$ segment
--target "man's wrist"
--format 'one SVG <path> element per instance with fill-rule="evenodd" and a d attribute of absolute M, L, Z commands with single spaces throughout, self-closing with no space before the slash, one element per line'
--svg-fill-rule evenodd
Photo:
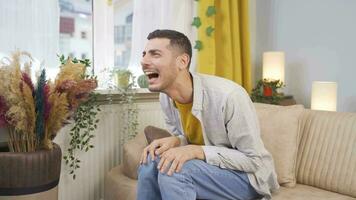
<path fill-rule="evenodd" d="M 205 160 L 205 156 L 202 146 L 198 145 L 193 145 L 195 150 L 194 153 L 195 151 L 195 157 L 196 159 Z"/>
<path fill-rule="evenodd" d="M 177 147 L 179 147 L 181 145 L 181 141 L 180 137 L 176 136 L 174 136 L 177 140 L 176 144 L 174 145 Z"/>

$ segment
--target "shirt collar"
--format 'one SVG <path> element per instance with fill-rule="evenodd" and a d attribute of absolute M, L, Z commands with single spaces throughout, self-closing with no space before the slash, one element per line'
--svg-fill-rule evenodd
<path fill-rule="evenodd" d="M 201 77 L 200 78 L 199 74 L 195 74 L 191 73 L 191 74 L 193 81 L 193 103 L 192 110 L 202 110 L 203 100 L 203 91 Z"/>

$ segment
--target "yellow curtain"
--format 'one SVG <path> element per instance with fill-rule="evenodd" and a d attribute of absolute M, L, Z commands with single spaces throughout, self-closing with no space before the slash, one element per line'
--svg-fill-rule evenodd
<path fill-rule="evenodd" d="M 249 28 L 248 5 L 248 0 L 201 0 L 199 3 L 198 14 L 201 20 L 202 25 L 198 29 L 198 38 L 202 43 L 202 48 L 198 53 L 198 72 L 223 77 L 232 80 L 241 85 L 249 92 L 251 91 L 251 64 L 249 40 Z M 216 10 L 216 14 L 212 16 L 208 17 L 206 13 L 209 6 L 215 6 Z M 206 34 L 206 28 L 211 26 L 215 29 L 210 37 Z"/>

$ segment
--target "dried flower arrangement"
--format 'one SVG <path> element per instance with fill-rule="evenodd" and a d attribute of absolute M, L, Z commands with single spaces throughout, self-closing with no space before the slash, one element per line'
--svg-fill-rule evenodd
<path fill-rule="evenodd" d="M 14 152 L 31 152 L 41 149 L 52 149 L 53 145 L 52 141 L 61 128 L 69 123 L 69 119 L 74 119 L 74 129 L 71 130 L 71 143 L 66 162 L 72 169 L 71 173 L 80 166 L 78 166 L 79 159 L 74 158 L 74 150 L 77 149 L 83 150 L 84 145 L 86 151 L 93 146 L 89 144 L 89 140 L 94 136 L 88 133 L 94 130 L 99 120 L 94 121 L 99 108 L 95 101 L 96 96 L 93 92 L 97 85 L 96 77 L 92 76 L 86 75 L 87 68 L 90 64 L 89 60 L 79 60 L 64 59 L 64 55 L 60 57 L 61 64 L 60 71 L 57 75 L 54 81 L 46 80 L 46 74 L 43 68 L 35 86 L 30 76 L 31 61 L 25 63 L 21 70 L 21 57 L 25 56 L 32 59 L 30 54 L 25 52 L 15 52 L 11 59 L 7 59 L 8 62 L 0 62 L 0 127 L 7 127 L 9 131 L 9 139 L 8 143 L 9 151 Z M 84 129 L 83 135 L 79 130 Z"/>

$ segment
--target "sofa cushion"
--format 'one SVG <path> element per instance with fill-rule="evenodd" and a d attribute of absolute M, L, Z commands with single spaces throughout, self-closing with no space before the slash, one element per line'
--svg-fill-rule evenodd
<path fill-rule="evenodd" d="M 309 185 L 328 190 L 351 196 L 356 198 L 356 113 L 327 112 L 325 111 L 313 111 L 309 110 L 303 114 L 301 125 L 302 135 L 299 146 L 297 168 L 297 181 L 303 184 Z"/>
<path fill-rule="evenodd" d="M 291 187 L 295 186 L 296 180 L 296 175 L 295 171 L 296 167 L 297 150 L 298 144 L 298 125 L 299 119 L 304 109 L 303 105 L 284 106 L 280 106 L 265 104 L 255 103 L 255 106 L 259 120 L 261 131 L 261 136 L 266 148 L 272 155 L 274 162 L 279 184 L 286 187 Z"/>
<path fill-rule="evenodd" d="M 273 200 L 356 200 L 356 199 L 351 197 L 336 193 L 320 189 L 310 186 L 299 184 L 297 184 L 294 188 L 280 187 L 281 188 L 277 192 L 272 195 Z"/>
<path fill-rule="evenodd" d="M 144 148 L 147 146 L 147 142 L 144 134 L 143 133 L 139 133 L 135 138 L 125 143 L 123 150 L 123 173 L 127 176 L 132 179 L 137 179 L 137 171 L 139 164 L 140 159 Z"/>

